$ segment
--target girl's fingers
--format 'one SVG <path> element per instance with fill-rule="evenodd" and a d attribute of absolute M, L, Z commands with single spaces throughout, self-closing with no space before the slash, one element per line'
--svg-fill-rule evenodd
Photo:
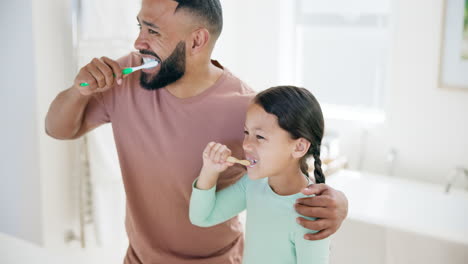
<path fill-rule="evenodd" d="M 227 158 L 232 155 L 231 154 L 231 150 L 224 145 L 219 143 L 211 142 L 205 147 L 205 148 L 203 152 L 203 157 L 210 160 L 214 163 L 227 163 L 229 167 L 233 165 L 233 163 L 226 162 Z"/>
<path fill-rule="evenodd" d="M 212 149 L 215 144 L 214 142 L 210 142 L 210 144 L 209 142 L 205 148 L 204 153 L 204 157 L 208 158 L 206 159 L 211 159 L 211 155 Z"/>
<path fill-rule="evenodd" d="M 221 155 L 221 153 L 223 146 L 222 144 L 217 143 L 213 148 L 212 158 L 213 162 L 218 163 L 220 163 Z"/>
<path fill-rule="evenodd" d="M 221 161 L 226 162 L 227 159 L 230 155 L 231 157 L 231 151 L 225 146 L 224 145 L 224 150 L 221 155 Z"/>

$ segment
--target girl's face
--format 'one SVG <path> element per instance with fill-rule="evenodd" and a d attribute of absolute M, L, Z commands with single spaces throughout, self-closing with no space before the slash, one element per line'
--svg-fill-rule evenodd
<path fill-rule="evenodd" d="M 291 169 L 298 166 L 298 159 L 294 158 L 292 154 L 296 146 L 297 140 L 292 139 L 288 132 L 284 130 L 279 126 L 277 116 L 267 113 L 262 107 L 257 104 L 251 104 L 248 108 L 244 130 L 245 138 L 244 136 L 243 146 L 246 158 L 252 165 L 247 167 L 249 178 L 254 179 L 283 175 Z"/>

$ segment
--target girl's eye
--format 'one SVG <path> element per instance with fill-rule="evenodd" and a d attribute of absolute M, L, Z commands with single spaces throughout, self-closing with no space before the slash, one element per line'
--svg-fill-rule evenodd
<path fill-rule="evenodd" d="M 244 135 L 249 135 L 248 131 L 246 130 L 244 130 Z"/>
<path fill-rule="evenodd" d="M 260 140 L 266 139 L 262 136 L 258 135 L 255 137 Z"/>

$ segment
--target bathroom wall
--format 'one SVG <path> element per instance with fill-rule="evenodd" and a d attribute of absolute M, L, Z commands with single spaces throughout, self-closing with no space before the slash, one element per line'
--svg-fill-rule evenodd
<path fill-rule="evenodd" d="M 77 204 L 77 142 L 55 140 L 45 134 L 44 121 L 49 105 L 58 92 L 70 86 L 75 74 L 72 44 L 72 33 L 70 21 L 70 1 L 38 0 L 22 0 L 18 1 L 0 1 L 0 18 L 2 23 L 0 49 L 2 61 L 0 68 L 0 74 L 2 81 L 1 97 L 3 101 L 0 107 L 2 114 L 0 118 L 1 127 L 0 134 L 2 141 L 0 152 L 0 175 L 2 182 L 0 186 L 0 208 L 2 215 L 0 222 L 0 263 L 77 263 L 114 263 L 122 260 L 121 253 L 89 248 L 83 251 L 77 241 L 65 243 L 65 234 L 69 229 L 78 233 L 77 216 L 78 209 Z"/>
<path fill-rule="evenodd" d="M 393 171 L 395 175 L 443 184 L 454 167 L 459 165 L 468 166 L 468 90 L 460 91 L 441 89 L 438 85 L 439 54 L 442 36 L 441 29 L 443 0 L 392 0 L 392 37 L 388 88 L 385 100 L 385 121 L 381 123 L 349 121 L 338 119 L 326 119 L 327 129 L 337 131 L 340 136 L 342 153 L 348 157 L 351 168 L 386 174 L 393 170 L 386 161 L 388 152 L 394 148 L 396 154 Z M 280 33 L 280 21 L 287 9 L 279 8 L 288 1 L 278 0 L 264 0 L 254 1 L 240 0 L 235 2 L 239 19 L 228 21 L 237 27 L 235 31 L 224 31 L 223 39 L 237 39 L 236 45 L 231 44 L 226 65 L 235 73 L 257 89 L 263 89 L 273 84 L 282 83 L 289 78 L 281 78 L 291 65 L 284 65 L 276 54 L 285 53 L 278 44 L 291 36 Z M 458 186 L 463 186 L 464 181 L 457 181 Z"/>
<path fill-rule="evenodd" d="M 1 116 L 0 121 L 1 126 L 0 133 L 1 142 L 0 155 L 0 175 L 2 183 L 0 187 L 0 210 L 2 214 L 0 221 L 0 231 L 23 238 L 28 238 L 38 243 L 42 243 L 42 232 L 41 191 L 38 187 L 40 183 L 39 164 L 38 120 L 36 115 L 37 103 L 37 93 L 36 74 L 34 69 L 35 53 L 33 42 L 32 15 L 32 0 L 20 0 L 18 1 L 1 1 L 1 12 L 0 21 L 3 26 L 1 30 L 2 40 L 0 44 L 0 56 L 2 60 L 0 67 L 0 78 L 2 82 L 0 93 L 2 100 L 0 107 Z M 31 223 L 30 219 L 37 219 Z"/>
<path fill-rule="evenodd" d="M 438 85 L 438 73 L 441 39 L 443 0 L 424 1 L 420 0 L 407 1 L 397 0 L 395 7 L 395 21 L 390 88 L 388 92 L 386 112 L 387 118 L 385 124 L 369 129 L 369 140 L 367 145 L 365 169 L 378 172 L 385 172 L 385 155 L 390 148 L 395 148 L 398 152 L 394 174 L 406 177 L 411 177 L 421 180 L 442 183 L 446 181 L 446 177 L 456 165 L 462 165 L 468 168 L 468 89 L 464 91 L 441 89 Z"/>

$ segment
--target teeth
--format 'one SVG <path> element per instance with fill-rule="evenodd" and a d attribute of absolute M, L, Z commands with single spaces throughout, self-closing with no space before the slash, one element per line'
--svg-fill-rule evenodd
<path fill-rule="evenodd" d="M 259 160 L 251 159 L 247 159 L 250 161 L 251 165 L 249 166 L 251 166 L 255 165 L 258 161 Z"/>
<path fill-rule="evenodd" d="M 155 59 L 147 57 L 143 57 L 143 60 L 144 64 L 148 63 L 152 61 L 157 61 Z"/>

